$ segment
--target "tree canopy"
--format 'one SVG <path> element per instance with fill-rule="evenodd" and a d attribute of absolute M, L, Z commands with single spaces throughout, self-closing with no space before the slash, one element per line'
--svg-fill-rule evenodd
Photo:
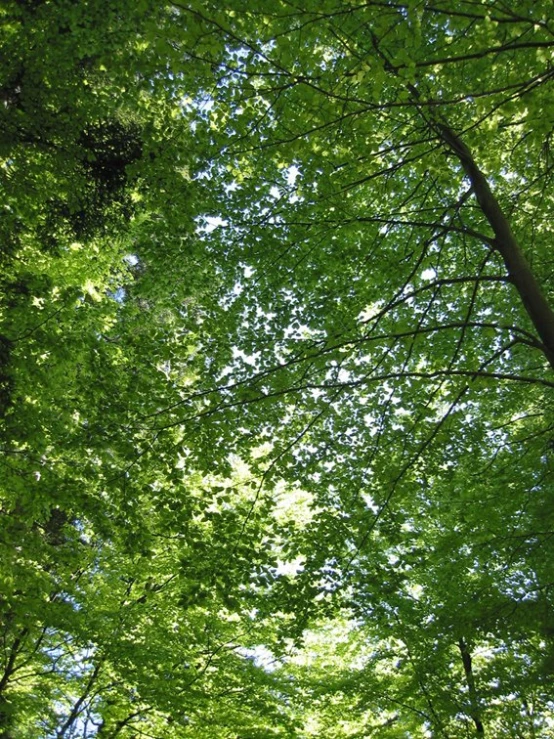
<path fill-rule="evenodd" d="M 136 1 L 8 0 L 0 10 L 0 260 L 0 470 L 0 735 L 2 739 L 149 737 L 346 739 L 350 737 L 549 737 L 553 732 L 554 618 L 553 390 L 554 386 L 553 135 L 554 29 L 547 0 L 410 0 L 406 2 L 337 0 Z"/>

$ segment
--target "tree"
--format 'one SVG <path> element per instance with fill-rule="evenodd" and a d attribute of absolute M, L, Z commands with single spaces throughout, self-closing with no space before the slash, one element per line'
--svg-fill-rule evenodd
<path fill-rule="evenodd" d="M 231 337 L 219 367 L 233 366 L 232 376 L 207 384 L 212 404 L 202 413 L 244 433 L 235 443 L 238 450 L 271 439 L 272 451 L 259 470 L 268 496 L 276 474 L 312 495 L 313 518 L 304 534 L 286 540 L 287 559 L 306 561 L 290 603 L 295 612 L 310 614 L 333 593 L 366 620 L 376 618 L 410 649 L 417 674 L 430 671 L 424 664 L 431 649 L 438 661 L 431 672 L 433 711 L 424 720 L 446 736 L 463 717 L 477 734 L 519 731 L 499 726 L 497 681 L 519 699 L 519 712 L 526 717 L 526 693 L 547 679 L 552 578 L 544 569 L 552 527 L 548 494 L 551 466 L 552 311 L 548 304 L 553 278 L 548 260 L 552 122 L 547 101 L 552 78 L 549 56 L 553 36 L 544 6 L 529 3 L 514 12 L 501 3 L 472 4 L 303 3 L 301 7 L 289 2 L 258 10 L 239 2 L 221 9 L 179 5 L 184 20 L 192 16 L 222 42 L 202 58 L 220 72 L 204 127 L 220 156 L 211 168 L 209 215 L 219 224 L 206 244 L 215 258 L 224 253 L 228 278 L 207 332 L 213 338 L 221 325 Z M 421 633 L 421 610 L 409 617 L 415 584 L 434 602 L 423 609 L 433 647 Z M 185 403 L 161 416 L 158 428 L 186 422 L 190 412 Z M 449 669 L 459 697 L 440 696 Z M 481 691 L 475 652 L 488 651 Z M 287 589 L 277 583 L 270 588 L 280 604 Z M 410 691 L 424 697 L 424 683 L 415 682 Z M 510 654 L 509 667 L 493 654 Z M 217 174 L 223 187 L 213 192 Z M 535 664 L 532 676 L 523 664 Z"/>
<path fill-rule="evenodd" d="M 550 504 L 554 325 L 550 260 L 552 31 L 546 2 L 520 3 L 516 12 L 501 2 L 347 2 L 193 3 L 134 3 L 105 12 L 105 3 L 10 3 L 4 13 L 7 64 L 3 66 L 6 284 L 1 347 L 4 420 L 3 546 L 3 662 L 1 729 L 7 736 L 197 736 L 208 723 L 211 736 L 499 736 L 547 736 L 552 719 L 552 508 Z"/>

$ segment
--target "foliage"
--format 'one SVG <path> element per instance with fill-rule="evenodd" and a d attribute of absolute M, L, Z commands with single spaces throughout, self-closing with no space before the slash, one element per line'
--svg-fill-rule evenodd
<path fill-rule="evenodd" d="M 0 408 L 2 412 L 0 737 L 358 737 L 549 736 L 554 722 L 550 686 L 554 665 L 552 447 L 554 331 L 552 259 L 552 32 L 547 2 L 520 2 L 516 11 L 501 2 L 345 2 L 124 2 L 10 1 L 1 10 L 0 115 L 1 249 Z"/>

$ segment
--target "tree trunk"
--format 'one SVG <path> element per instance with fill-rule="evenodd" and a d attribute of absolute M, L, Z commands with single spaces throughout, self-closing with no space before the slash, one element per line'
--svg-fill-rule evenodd
<path fill-rule="evenodd" d="M 468 644 L 463 638 L 459 639 L 458 646 L 461 654 L 469 696 L 470 714 L 475 726 L 477 736 L 482 737 L 485 735 L 484 726 L 482 722 L 472 666 L 472 659 Z"/>
<path fill-rule="evenodd" d="M 0 678 L 0 739 L 12 739 L 12 732 L 11 734 L 12 722 L 7 700 L 5 694 L 12 675 L 16 667 L 16 660 L 24 640 L 28 633 L 28 629 L 23 629 L 17 637 L 15 638 L 8 655 L 4 671 Z"/>
<path fill-rule="evenodd" d="M 554 313 L 531 269 L 513 234 L 509 223 L 492 191 L 484 174 L 478 167 L 469 148 L 450 128 L 444 125 L 437 125 L 441 137 L 458 158 L 472 185 L 473 190 L 480 207 L 495 235 L 494 244 L 503 258 L 509 276 L 520 296 L 524 306 L 542 342 L 544 353 L 550 365 L 554 370 Z"/>

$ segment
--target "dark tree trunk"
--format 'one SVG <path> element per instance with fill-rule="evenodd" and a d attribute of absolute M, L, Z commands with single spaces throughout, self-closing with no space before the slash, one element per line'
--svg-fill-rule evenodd
<path fill-rule="evenodd" d="M 554 313 L 531 269 L 512 232 L 510 225 L 490 187 L 485 176 L 476 163 L 470 150 L 460 138 L 448 126 L 440 125 L 437 127 L 441 137 L 458 158 L 471 183 L 475 196 L 482 211 L 495 235 L 494 244 L 504 261 L 510 279 L 517 291 L 542 343 L 544 353 L 550 365 L 554 370 Z"/>
<path fill-rule="evenodd" d="M 458 644 L 461 655 L 469 694 L 470 714 L 475 726 L 477 736 L 484 737 L 485 733 L 480 711 L 472 665 L 472 659 L 470 650 L 466 641 L 461 637 Z"/>

